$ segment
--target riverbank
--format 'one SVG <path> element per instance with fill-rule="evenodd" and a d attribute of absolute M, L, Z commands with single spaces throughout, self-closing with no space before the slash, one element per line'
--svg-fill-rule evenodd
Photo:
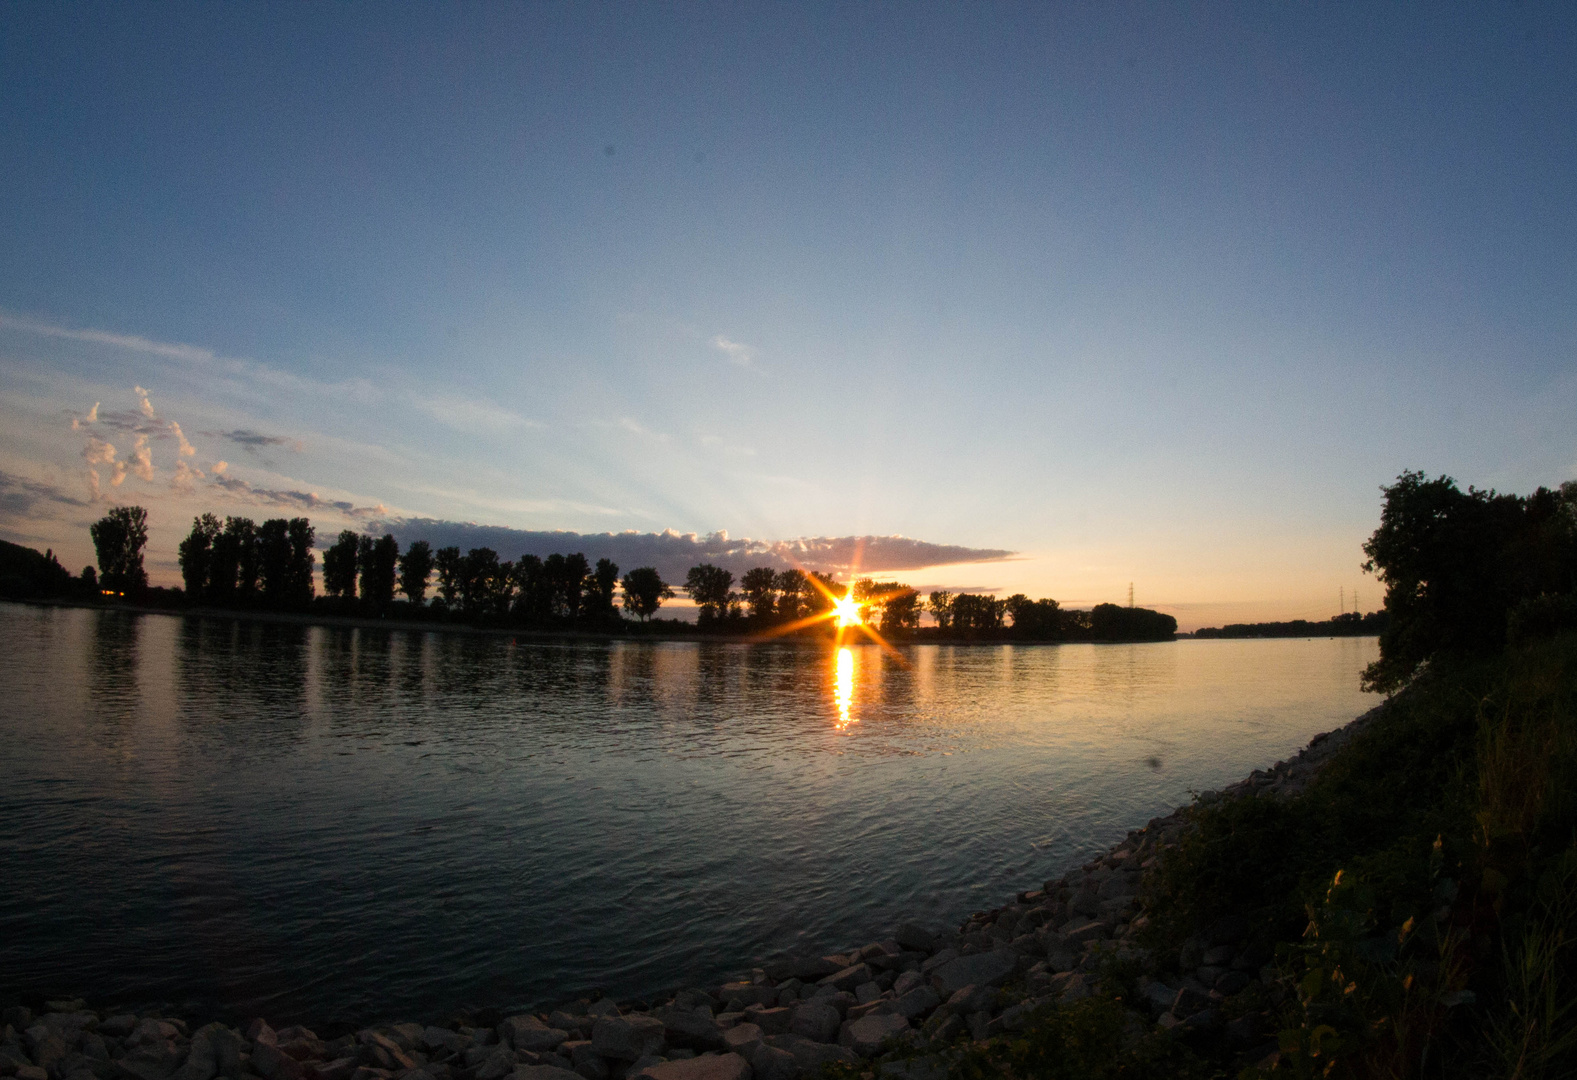
<path fill-rule="evenodd" d="M 770 632 L 736 633 L 672 629 L 672 621 L 659 628 L 646 628 L 647 624 L 627 623 L 617 630 L 559 629 L 543 630 L 517 627 L 481 626 L 449 621 L 382 618 L 358 615 L 200 607 L 175 607 L 144 605 L 120 601 L 104 602 L 74 598 L 13 598 L 3 601 L 38 607 L 97 610 L 315 627 L 498 637 L 535 641 L 617 641 L 743 644 L 789 644 L 825 648 L 833 642 L 832 634 L 782 634 Z M 1086 642 L 980 637 L 945 637 L 930 634 L 893 640 L 894 645 L 926 644 L 952 646 L 1050 646 L 1066 644 L 1142 644 L 1136 641 L 1096 641 Z M 850 634 L 844 644 L 875 644 L 865 635 Z"/>
<path fill-rule="evenodd" d="M 884 1053 L 883 1070 L 914 1070 L 904 1055 L 958 1053 L 961 1048 L 1023 1033 L 1043 1009 L 1094 999 L 1114 968 L 1147 971 L 1143 1001 L 1123 1007 L 1123 1022 L 1129 1029 L 1204 1029 L 1250 985 L 1265 985 L 1264 951 L 1229 926 L 1214 935 L 1189 968 L 1165 974 L 1149 938 L 1144 885 L 1187 828 L 1191 809 L 1151 821 L 1097 860 L 1017 894 L 1005 906 L 976 914 L 955 929 L 904 923 L 884 938 L 830 954 L 770 961 L 720 984 L 683 988 L 642 1000 L 581 999 L 543 1004 L 534 1012 L 509 1015 L 489 1010 L 346 1031 L 297 1027 L 274 1030 L 261 1021 L 201 1026 L 154 1010 L 90 1012 L 80 1000 L 7 1009 L 0 1037 L 0 1073 L 26 1080 L 243 1080 L 504 1080 L 617 1080 L 645 1072 L 650 1080 L 793 1079 L 830 1065 L 859 1070 Z M 1244 798 L 1279 800 L 1297 797 L 1331 757 L 1378 715 L 1378 709 L 1337 732 L 1316 737 L 1304 751 L 1219 793 L 1200 796 L 1197 806 Z"/>

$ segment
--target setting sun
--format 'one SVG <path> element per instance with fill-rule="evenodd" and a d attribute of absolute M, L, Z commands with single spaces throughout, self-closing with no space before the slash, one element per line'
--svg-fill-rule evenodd
<path fill-rule="evenodd" d="M 833 612 L 837 622 L 839 628 L 862 625 L 863 621 L 861 617 L 860 606 L 852 597 L 852 584 L 849 591 L 844 597 L 835 601 Z"/>

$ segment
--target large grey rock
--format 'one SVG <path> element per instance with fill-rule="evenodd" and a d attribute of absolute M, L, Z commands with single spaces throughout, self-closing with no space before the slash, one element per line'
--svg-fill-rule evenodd
<path fill-rule="evenodd" d="M 543 1052 L 551 1051 L 570 1037 L 568 1031 L 550 1027 L 533 1015 L 523 1014 L 507 1018 L 498 1025 L 498 1033 L 501 1040 L 518 1051 Z"/>
<path fill-rule="evenodd" d="M 817 1042 L 792 1033 L 787 1035 L 769 1036 L 766 1041 L 768 1045 L 787 1051 L 795 1057 L 804 1072 L 818 1072 L 824 1065 L 835 1062 L 853 1064 L 858 1062 L 858 1056 L 849 1048 L 822 1042 Z"/>
<path fill-rule="evenodd" d="M 192 1037 L 185 1062 L 173 1073 L 173 1080 L 213 1080 L 219 1073 L 218 1054 L 211 1038 L 212 1028 L 220 1025 L 211 1025 L 197 1031 Z"/>
<path fill-rule="evenodd" d="M 794 1011 L 790 1024 L 790 1032 L 815 1042 L 830 1043 L 836 1038 L 842 1018 L 837 1009 L 831 1005 L 813 1001 L 798 1006 Z"/>
<path fill-rule="evenodd" d="M 685 1060 L 670 1061 L 651 1066 L 634 1075 L 649 1080 L 753 1080 L 750 1064 L 738 1054 L 729 1054 L 701 1056 Z"/>
<path fill-rule="evenodd" d="M 1063 937 L 1068 947 L 1075 949 L 1081 948 L 1086 942 L 1097 940 L 1104 940 L 1109 936 L 1110 928 L 1104 923 L 1092 920 L 1063 928 Z"/>
<path fill-rule="evenodd" d="M 569 1058 L 573 1070 L 586 1080 L 606 1080 L 610 1073 L 610 1068 L 607 1059 L 596 1053 L 589 1040 L 577 1040 L 571 1043 L 561 1044 L 559 1053 L 563 1053 L 565 1047 L 569 1047 Z"/>
<path fill-rule="evenodd" d="M 71 1051 L 70 1045 L 56 1032 L 41 1022 L 28 1029 L 25 1035 L 25 1042 L 33 1062 L 47 1071 L 55 1072 Z M 173 1071 L 174 1065 L 173 1060 L 168 1067 L 169 1071 Z M 163 1075 L 169 1075 L 167 1070 Z"/>
<path fill-rule="evenodd" d="M 17 1080 L 49 1080 L 49 1074 L 44 1068 L 31 1064 L 26 1064 L 19 1067 L 15 1074 Z"/>
<path fill-rule="evenodd" d="M 931 976 L 940 993 L 946 997 L 968 984 L 998 986 L 1012 975 L 1018 964 L 1019 954 L 1009 949 L 999 949 L 957 958 L 933 970 Z"/>
<path fill-rule="evenodd" d="M 303 1074 L 300 1063 L 277 1046 L 271 1043 L 259 1041 L 254 1044 L 251 1060 L 253 1069 L 267 1080 L 300 1080 Z"/>
<path fill-rule="evenodd" d="M 581 1080 L 580 1076 L 576 1073 L 558 1066 L 550 1065 L 518 1065 L 513 1073 L 514 1080 Z"/>
<path fill-rule="evenodd" d="M 660 1055 L 666 1044 L 663 1022 L 653 1017 L 633 1015 L 629 1016 L 602 1016 L 593 1024 L 592 1035 L 593 1050 L 606 1057 L 632 1062 L 648 1054 Z"/>
<path fill-rule="evenodd" d="M 839 990 L 852 992 L 855 987 L 871 980 L 872 975 L 870 967 L 863 962 L 849 966 L 819 980 L 819 985 L 832 987 Z"/>
<path fill-rule="evenodd" d="M 764 1034 L 782 1034 L 789 1032 L 794 1009 L 786 1007 L 774 1007 L 752 1006 L 745 1010 L 745 1019 L 759 1027 Z"/>
<path fill-rule="evenodd" d="M 717 997 L 732 1009 L 737 1005 L 741 1009 L 753 1004 L 775 1005 L 779 992 L 776 987 L 745 982 L 725 983 L 721 988 Z"/>
<path fill-rule="evenodd" d="M 912 989 L 918 986 L 926 985 L 927 980 L 924 974 L 917 970 L 905 971 L 896 977 L 892 987 L 894 993 L 900 997 Z"/>
<path fill-rule="evenodd" d="M 724 1031 L 724 1041 L 728 1050 L 741 1055 L 747 1058 L 754 1047 L 762 1043 L 763 1033 L 757 1025 L 746 1022 L 742 1022 Z"/>
<path fill-rule="evenodd" d="M 499 1080 L 512 1074 L 516 1066 L 515 1052 L 505 1045 L 498 1045 L 490 1048 L 491 1052 L 475 1069 L 472 1080 Z"/>
<path fill-rule="evenodd" d="M 896 1013 L 912 1021 L 928 1013 L 940 1004 L 940 997 L 932 987 L 925 985 L 920 985 L 899 996 L 893 1004 Z"/>
<path fill-rule="evenodd" d="M 754 1080 L 796 1080 L 802 1071 L 796 1058 L 787 1051 L 761 1043 L 754 1048 L 748 1057 Z"/>
<path fill-rule="evenodd" d="M 1097 891 L 1100 899 L 1106 900 L 1131 898 L 1137 893 L 1140 875 L 1136 872 L 1118 872 L 1110 875 L 1100 884 Z"/>
<path fill-rule="evenodd" d="M 933 955 L 922 964 L 921 971 L 927 975 L 939 967 L 957 958 L 961 955 L 958 950 L 951 948 L 944 948 Z"/>
<path fill-rule="evenodd" d="M 207 1038 L 214 1050 L 218 1074 L 231 1080 L 238 1080 L 243 1074 L 243 1055 L 249 1053 L 249 1047 L 243 1036 L 238 1032 L 221 1024 L 211 1024 L 200 1030 Z"/>
<path fill-rule="evenodd" d="M 668 1045 L 701 1051 L 716 1050 L 724 1047 L 722 1030 L 714 1019 L 704 1013 L 673 1007 L 654 1009 L 653 1016 L 663 1024 Z"/>
<path fill-rule="evenodd" d="M 904 949 L 927 953 L 934 952 L 937 946 L 936 935 L 913 922 L 905 922 L 898 927 L 893 939 Z"/>
<path fill-rule="evenodd" d="M 906 1018 L 894 1014 L 875 1013 L 844 1023 L 839 1034 L 839 1045 L 849 1048 L 862 1057 L 874 1057 L 889 1040 L 912 1030 Z"/>

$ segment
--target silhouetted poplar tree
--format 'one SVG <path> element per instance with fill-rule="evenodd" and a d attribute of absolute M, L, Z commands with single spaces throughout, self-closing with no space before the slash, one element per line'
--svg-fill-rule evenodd
<path fill-rule="evenodd" d="M 146 589 L 147 577 L 143 563 L 143 549 L 147 540 L 147 515 L 144 508 L 137 506 L 115 507 L 89 528 L 95 546 L 103 588 L 133 595 Z"/>

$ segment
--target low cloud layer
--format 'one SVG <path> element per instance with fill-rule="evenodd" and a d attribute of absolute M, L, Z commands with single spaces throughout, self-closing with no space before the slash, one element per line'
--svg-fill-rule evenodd
<path fill-rule="evenodd" d="M 655 565 L 667 581 L 680 582 L 689 568 L 706 561 L 738 573 L 760 565 L 783 569 L 794 567 L 843 573 L 884 574 L 941 565 L 994 562 L 1013 557 L 1013 551 L 936 544 L 903 536 L 861 536 L 804 538 L 784 541 L 766 541 L 729 537 L 726 532 L 703 535 L 667 530 L 661 533 L 632 532 L 588 534 L 565 531 L 533 531 L 424 518 L 375 520 L 367 525 L 370 533 L 391 532 L 403 546 L 415 540 L 428 540 L 435 548 L 453 545 L 465 550 L 488 546 L 508 560 L 524 554 L 543 556 L 554 553 L 582 552 L 592 561 L 607 557 L 624 569 Z"/>

